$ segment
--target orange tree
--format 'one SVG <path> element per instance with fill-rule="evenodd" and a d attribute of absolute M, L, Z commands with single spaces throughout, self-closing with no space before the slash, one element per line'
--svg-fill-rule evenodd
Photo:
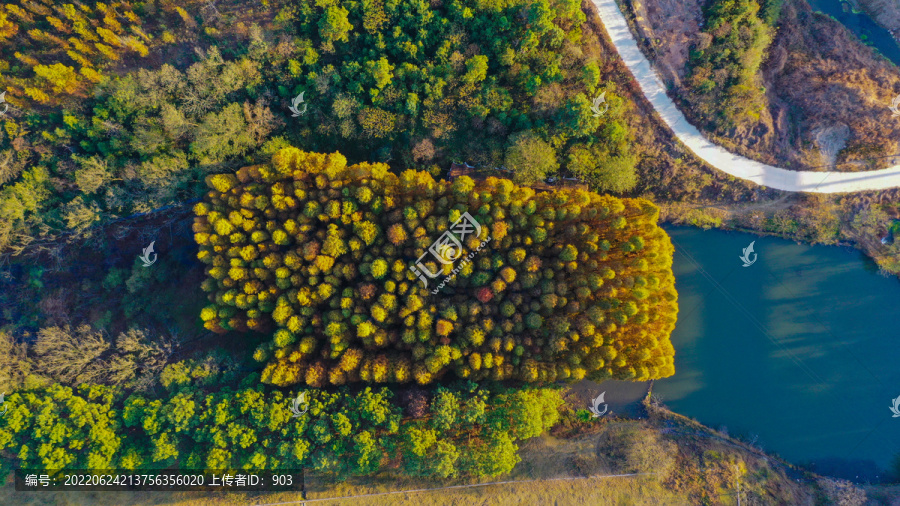
<path fill-rule="evenodd" d="M 54 98 L 60 95 L 85 95 L 97 83 L 103 80 L 102 68 L 109 63 L 118 61 L 123 55 L 136 54 L 142 56 L 148 56 L 151 37 L 142 30 L 142 22 L 129 2 L 97 3 L 90 5 L 77 2 L 65 3 L 47 0 L 4 2 L 0 7 L 0 46 L 4 53 L 0 60 L 0 86 L 11 93 L 12 102 L 20 106 L 27 106 L 31 101 L 40 103 L 59 102 Z"/>
<path fill-rule="evenodd" d="M 211 189 L 205 201 L 196 205 L 195 238 L 200 247 L 198 258 L 209 265 L 203 287 L 212 303 L 200 313 L 208 329 L 219 332 L 255 330 L 272 333 L 272 340 L 255 350 L 255 359 L 267 363 L 261 379 L 276 386 L 304 383 L 315 387 L 352 382 L 430 382 L 449 372 L 469 379 L 515 379 L 531 382 L 614 378 L 643 380 L 673 375 L 673 350 L 669 338 L 678 312 L 671 265 L 673 248 L 667 235 L 656 224 L 659 210 L 644 199 L 620 199 L 580 190 L 541 193 L 494 177 L 478 183 L 464 176 L 452 182 L 436 181 L 425 172 L 407 171 L 395 176 L 384 164 L 347 165 L 343 155 L 310 153 L 288 147 L 274 154 L 271 164 L 241 168 L 236 175 L 221 174 L 206 178 Z M 473 224 L 458 244 L 444 232 L 462 218 Z M 451 248 L 430 248 L 439 237 Z"/>

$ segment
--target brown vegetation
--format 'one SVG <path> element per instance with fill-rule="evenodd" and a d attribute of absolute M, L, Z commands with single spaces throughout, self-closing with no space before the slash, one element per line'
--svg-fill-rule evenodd
<path fill-rule="evenodd" d="M 639 122 L 635 123 L 637 150 L 644 155 L 638 166 L 640 177 L 637 194 L 654 200 L 661 207 L 661 219 L 666 222 L 697 226 L 735 229 L 824 244 L 839 244 L 857 247 L 873 258 L 882 270 L 895 274 L 900 272 L 900 246 L 881 244 L 879 235 L 900 215 L 900 191 L 894 190 L 864 192 L 847 195 L 817 195 L 793 194 L 756 186 L 710 168 L 680 146 L 670 131 L 655 114 L 620 59 L 607 58 L 604 77 L 615 80 L 624 96 L 635 105 Z M 625 12 L 633 31 L 639 33 L 643 51 L 654 61 L 666 81 L 675 83 L 685 75 L 676 75 L 666 69 L 685 68 L 687 57 L 686 49 L 688 33 L 699 28 L 699 4 L 693 0 L 675 5 L 658 0 L 631 3 L 632 11 Z M 595 12 L 589 19 L 604 54 L 614 54 L 614 50 Z M 593 5 L 585 4 L 584 8 L 593 10 Z M 663 56 L 663 48 L 672 48 Z"/>
<path fill-rule="evenodd" d="M 885 157 L 899 152 L 900 122 L 891 117 L 889 106 L 893 97 L 900 91 L 900 73 L 895 66 L 866 46 L 834 19 L 813 12 L 805 0 L 789 0 L 784 3 L 776 28 L 776 35 L 769 48 L 759 76 L 766 92 L 767 107 L 758 117 L 725 131 L 707 133 L 720 144 L 741 154 L 770 164 L 798 169 L 823 168 L 847 171 L 875 169 L 898 163 L 900 159 Z M 674 3 L 667 0 L 644 0 L 632 2 L 637 28 L 644 50 L 674 90 L 673 96 L 682 101 L 682 109 L 692 122 L 702 127 L 704 123 L 698 116 L 700 103 L 696 94 L 688 93 L 682 81 L 688 73 L 689 50 L 709 46 L 702 30 L 702 2 L 695 0 Z"/>
<path fill-rule="evenodd" d="M 776 159 L 784 159 L 790 163 L 811 166 L 822 165 L 827 161 L 817 156 L 817 151 L 823 151 L 816 138 L 823 130 L 835 128 L 849 129 L 846 146 L 838 155 L 836 169 L 849 171 L 881 168 L 898 163 L 896 157 L 884 158 L 899 152 L 900 124 L 887 107 L 900 90 L 900 73 L 896 67 L 859 41 L 854 35 L 833 19 L 813 12 L 805 1 L 797 0 L 785 3 L 776 38 L 763 71 L 764 80 L 769 91 L 772 118 L 784 118 L 775 128 Z"/>

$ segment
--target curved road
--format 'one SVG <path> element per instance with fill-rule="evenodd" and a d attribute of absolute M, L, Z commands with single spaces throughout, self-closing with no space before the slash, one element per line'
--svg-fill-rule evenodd
<path fill-rule="evenodd" d="M 680 141 L 699 157 L 715 168 L 736 177 L 768 187 L 791 192 L 839 193 L 900 187 L 900 165 L 876 171 L 856 172 L 824 172 L 792 171 L 764 164 L 730 152 L 708 140 L 694 126 L 690 124 L 666 93 L 666 88 L 639 47 L 627 24 L 624 16 L 614 0 L 592 0 L 598 12 L 599 16 L 619 54 L 639 84 L 643 92 L 654 108 Z"/>

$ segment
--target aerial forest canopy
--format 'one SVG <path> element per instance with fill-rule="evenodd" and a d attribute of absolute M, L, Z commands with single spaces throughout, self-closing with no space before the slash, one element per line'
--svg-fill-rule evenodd
<path fill-rule="evenodd" d="M 85 384 L 76 388 L 55 384 L 44 388 L 14 393 L 7 399 L 10 409 L 0 420 L 0 472 L 8 474 L 14 469 L 151 469 L 174 468 L 223 470 L 304 469 L 342 479 L 355 475 L 370 475 L 398 470 L 411 477 L 494 476 L 510 472 L 518 461 L 518 442 L 536 437 L 556 424 L 563 401 L 556 389 L 543 388 L 487 391 L 471 383 L 455 389 L 438 388 L 430 401 L 418 395 L 403 409 L 388 388 L 333 392 L 309 391 L 307 416 L 295 419 L 287 408 L 291 399 L 279 391 L 265 390 L 252 376 L 243 380 L 214 376 L 199 381 L 174 372 L 162 377 L 167 391 L 161 396 L 134 395 L 111 386 Z"/>
<path fill-rule="evenodd" d="M 671 268 L 673 248 L 665 232 L 656 225 L 659 210 L 644 199 L 619 199 L 578 189 L 541 193 L 503 179 L 436 181 L 427 173 L 408 170 L 397 176 L 384 163 L 348 165 L 340 153 L 324 155 L 287 147 L 274 155 L 270 164 L 244 167 L 234 175 L 210 175 L 207 200 L 196 205 L 195 238 L 200 247 L 198 258 L 209 265 L 203 287 L 212 302 L 200 315 L 208 329 L 274 332 L 272 341 L 256 349 L 255 359 L 267 362 L 262 381 L 278 385 L 305 383 L 314 387 L 351 382 L 432 382 L 449 372 L 467 379 L 516 379 L 528 382 L 609 378 L 646 380 L 674 374 L 671 335 L 678 307 Z M 469 217 L 478 225 L 459 239 L 468 254 L 463 260 L 453 248 L 442 259 L 425 253 L 458 219 Z M 422 272 L 439 275 L 429 283 Z"/>
<path fill-rule="evenodd" d="M 601 58 L 596 37 L 581 28 L 587 19 L 575 0 L 450 1 L 429 3 L 419 0 L 345 2 L 321 1 L 255 3 L 244 10 L 202 1 L 127 3 L 16 1 L 0 5 L 0 87 L 9 108 L 0 121 L 0 251 L 23 248 L 37 238 L 69 231 L 87 232 L 98 222 L 157 209 L 199 197 L 204 177 L 266 160 L 278 149 L 289 144 L 324 153 L 339 150 L 352 160 L 390 161 L 395 168 L 427 170 L 434 175 L 455 159 L 487 167 L 505 166 L 517 182 L 532 182 L 557 172 L 578 175 L 598 190 L 624 192 L 637 184 L 625 103 L 602 77 L 609 67 Z M 603 91 L 610 107 L 602 118 L 591 113 L 591 99 Z M 302 92 L 304 115 L 293 117 L 287 106 Z"/>
<path fill-rule="evenodd" d="M 563 165 L 585 177 L 614 164 L 621 173 L 605 179 L 603 187 L 621 192 L 634 185 L 633 161 L 628 152 L 629 129 L 615 118 L 618 107 L 605 119 L 591 113 L 591 99 L 603 89 L 617 107 L 621 100 L 602 81 L 597 48 L 588 46 L 581 28 L 586 19 L 577 0 L 524 1 L 520 0 L 427 2 L 423 0 L 387 1 L 373 0 L 360 2 L 298 1 L 292 13 L 304 55 L 290 70 L 301 83 L 311 110 L 305 122 L 315 135 L 331 139 L 331 144 L 321 143 L 320 151 L 358 149 L 347 145 L 344 139 L 359 138 L 359 147 L 390 153 L 391 146 L 410 146 L 399 153 L 406 165 L 431 163 L 440 152 L 489 166 L 505 164 L 519 182 L 539 180 Z M 540 160 L 518 157 L 516 152 L 525 147 L 540 154 Z"/>
<path fill-rule="evenodd" d="M 774 24 L 777 20 L 781 6 L 780 0 L 718 0 L 709 2 L 703 7 L 706 24 L 701 35 L 700 43 L 690 52 L 688 86 L 697 104 L 697 112 L 707 125 L 720 133 L 741 125 L 756 123 L 768 103 L 758 72 L 775 34 Z"/>

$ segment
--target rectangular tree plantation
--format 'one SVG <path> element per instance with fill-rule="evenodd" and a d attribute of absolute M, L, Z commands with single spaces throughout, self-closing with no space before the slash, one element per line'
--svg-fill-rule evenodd
<path fill-rule="evenodd" d="M 577 189 L 540 193 L 504 179 L 436 181 L 428 173 L 409 170 L 395 176 L 384 163 L 348 165 L 341 153 L 319 154 L 288 147 L 276 153 L 269 164 L 242 168 L 235 174 L 210 175 L 208 198 L 196 205 L 195 238 L 200 247 L 198 258 L 209 265 L 203 287 L 212 302 L 200 314 L 207 328 L 216 332 L 253 330 L 272 334 L 272 339 L 255 351 L 254 357 L 265 364 L 263 382 L 282 386 L 303 383 L 316 387 L 354 382 L 416 382 L 426 385 L 448 374 L 471 379 L 513 379 L 528 382 L 609 378 L 643 380 L 666 377 L 674 373 L 670 335 L 677 317 L 677 299 L 671 267 L 674 248 L 665 232 L 657 226 L 658 209 L 645 199 L 622 199 Z M 463 248 L 442 258 L 432 247 L 462 217 L 477 224 L 455 244 Z"/>

